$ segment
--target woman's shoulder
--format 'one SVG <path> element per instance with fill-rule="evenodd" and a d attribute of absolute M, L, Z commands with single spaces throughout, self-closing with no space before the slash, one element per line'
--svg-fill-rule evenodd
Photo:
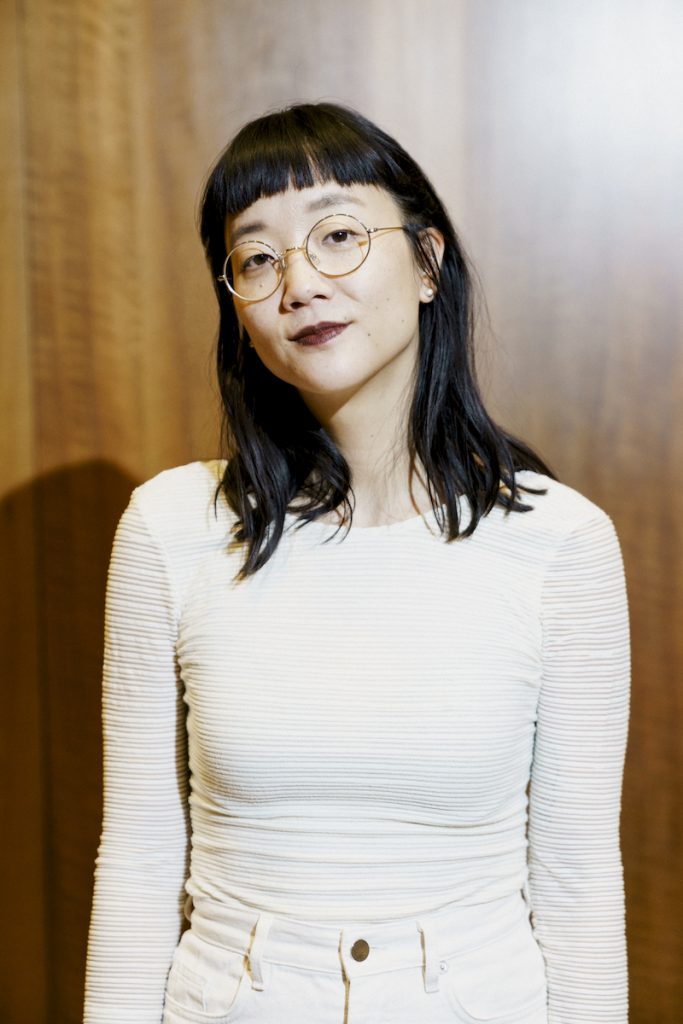
<path fill-rule="evenodd" d="M 132 492 L 130 506 L 138 509 L 152 532 L 163 537 L 176 536 L 195 536 L 218 528 L 223 536 L 229 524 L 228 507 L 219 494 L 219 501 L 215 500 L 225 464 L 221 459 L 197 461 L 163 470 L 139 485 Z"/>
<path fill-rule="evenodd" d="M 176 610 L 182 607 L 190 582 L 217 553 L 225 553 L 228 547 L 231 519 L 228 506 L 220 494 L 215 500 L 224 465 L 218 460 L 194 462 L 164 470 L 139 485 L 133 490 L 129 502 L 120 519 L 113 545 L 112 564 L 116 563 L 116 574 L 130 586 L 152 587 L 163 586 L 161 580 L 167 580 L 172 592 Z"/>
<path fill-rule="evenodd" d="M 136 487 L 133 493 L 142 501 L 153 503 L 157 501 L 179 500 L 196 495 L 204 495 L 210 491 L 214 492 L 221 479 L 225 464 L 223 460 L 216 459 L 212 460 L 199 460 L 162 470 Z"/>
<path fill-rule="evenodd" d="M 624 600 L 624 561 L 620 542 L 614 523 L 605 509 L 577 489 L 539 473 L 526 471 L 517 474 L 519 485 L 546 490 L 545 494 L 539 495 L 522 492 L 522 500 L 533 506 L 533 511 L 519 514 L 515 518 L 520 524 L 518 551 L 523 551 L 527 564 L 534 562 L 542 571 L 546 596 L 560 606 L 563 600 L 573 600 L 572 595 L 605 595 L 608 585 L 616 588 L 613 593 L 620 602 Z"/>
<path fill-rule="evenodd" d="M 532 507 L 532 511 L 515 517 L 524 522 L 526 529 L 539 531 L 558 540 L 577 531 L 600 529 L 610 531 L 614 529 L 611 518 L 605 509 L 579 490 L 545 474 L 530 470 L 523 470 L 515 474 L 517 484 L 524 489 L 519 492 L 519 500 Z M 529 492 L 526 488 L 543 492 L 538 494 Z"/>

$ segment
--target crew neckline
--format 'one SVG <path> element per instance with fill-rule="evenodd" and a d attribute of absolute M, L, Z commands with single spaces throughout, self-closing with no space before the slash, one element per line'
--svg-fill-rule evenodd
<path fill-rule="evenodd" d="M 293 513 L 286 513 L 285 518 L 289 526 L 296 527 L 291 531 L 295 534 L 304 534 L 309 530 L 309 535 L 330 536 L 337 534 L 339 539 L 344 538 L 394 535 L 400 533 L 412 531 L 423 525 L 433 534 L 441 535 L 441 529 L 434 510 L 431 508 L 422 513 L 396 522 L 371 526 L 358 526 L 353 523 L 347 533 L 347 525 L 337 523 L 333 524 L 316 521 L 307 523 L 299 528 L 297 516 Z M 445 503 L 440 506 L 440 510 L 445 513 L 447 507 Z"/>

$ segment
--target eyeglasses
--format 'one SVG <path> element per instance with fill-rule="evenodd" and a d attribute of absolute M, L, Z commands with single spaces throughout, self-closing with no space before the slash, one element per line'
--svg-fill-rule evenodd
<path fill-rule="evenodd" d="M 316 271 L 327 277 L 342 277 L 355 271 L 364 263 L 369 254 L 372 234 L 382 231 L 404 230 L 404 225 L 381 228 L 367 228 L 358 218 L 345 214 L 335 214 L 324 217 L 314 224 L 303 243 L 279 253 L 266 243 L 256 240 L 243 241 L 230 250 L 224 262 L 222 274 L 216 279 L 223 282 L 233 295 L 250 302 L 260 301 L 271 296 L 280 285 L 287 265 L 287 257 L 294 252 L 303 251 L 308 261 Z"/>

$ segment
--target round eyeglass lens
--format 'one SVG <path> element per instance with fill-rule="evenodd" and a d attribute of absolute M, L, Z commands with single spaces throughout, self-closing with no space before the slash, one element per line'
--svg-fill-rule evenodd
<path fill-rule="evenodd" d="M 367 257 L 371 238 L 364 226 L 353 216 L 339 214 L 324 218 L 313 226 L 306 240 L 305 249 L 309 262 L 321 274 L 332 277 L 343 276 L 359 268 Z M 278 287 L 282 274 L 282 265 L 277 252 L 265 243 L 251 240 L 240 243 L 231 250 L 226 259 L 224 273 L 229 289 L 237 296 L 249 301 L 256 301 L 269 297 Z M 284 256 L 285 265 L 289 256 L 288 251 Z"/>
<path fill-rule="evenodd" d="M 357 219 L 349 215 L 334 215 L 323 219 L 312 228 L 307 240 L 307 251 L 310 261 L 319 272 L 327 276 L 342 276 L 350 273 L 359 268 L 368 255 L 370 239 L 367 230 Z"/>
<path fill-rule="evenodd" d="M 246 241 L 239 244 L 228 254 L 225 267 L 225 275 L 230 290 L 240 298 L 252 301 L 266 298 L 276 290 L 280 281 L 280 264 L 276 252 L 264 243 L 256 241 Z"/>

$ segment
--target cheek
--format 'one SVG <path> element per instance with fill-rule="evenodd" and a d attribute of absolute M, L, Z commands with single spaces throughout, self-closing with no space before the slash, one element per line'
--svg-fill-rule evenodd
<path fill-rule="evenodd" d="M 297 385 L 296 366 L 291 363 L 293 354 L 290 343 L 284 341 L 279 330 L 277 309 L 271 313 L 266 309 L 244 309 L 241 314 L 237 314 L 246 334 L 257 350 L 255 357 L 276 377 L 288 384 Z"/>
<path fill-rule="evenodd" d="M 372 305 L 394 308 L 404 316 L 415 307 L 419 305 L 421 279 L 413 260 L 405 258 L 399 261 L 394 265 L 391 274 L 388 267 L 382 267 L 382 273 L 377 275 L 371 293 L 375 301 Z"/>
<path fill-rule="evenodd" d="M 382 286 L 378 287 L 372 296 L 371 305 L 373 320 L 378 319 L 384 327 L 388 327 L 393 329 L 408 328 L 412 330 L 417 323 L 419 314 L 419 284 L 411 272 L 407 271 L 389 281 L 382 282 Z"/>
<path fill-rule="evenodd" d="M 262 309 L 244 309 L 237 312 L 238 319 L 251 340 L 255 342 L 259 341 L 263 342 L 267 342 L 273 331 L 272 324 L 272 318 L 267 315 L 267 311 Z"/>

